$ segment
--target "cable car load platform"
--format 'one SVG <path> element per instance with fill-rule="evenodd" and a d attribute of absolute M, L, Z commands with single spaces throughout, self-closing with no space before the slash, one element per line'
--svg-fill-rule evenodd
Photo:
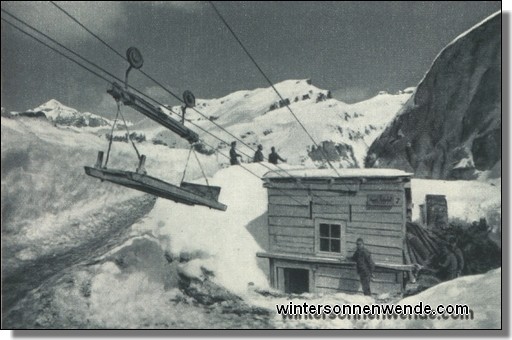
<path fill-rule="evenodd" d="M 214 186 L 208 186 L 184 182 L 183 181 L 179 187 L 156 178 L 140 173 L 128 171 L 102 168 L 85 166 L 84 168 L 87 175 L 117 184 L 180 203 L 191 205 L 200 205 L 223 211 L 227 210 L 227 206 L 217 201 L 221 188 Z"/>

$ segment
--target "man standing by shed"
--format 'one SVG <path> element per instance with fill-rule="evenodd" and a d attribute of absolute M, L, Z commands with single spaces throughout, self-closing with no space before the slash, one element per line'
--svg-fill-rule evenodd
<path fill-rule="evenodd" d="M 356 242 L 357 248 L 353 255 L 351 259 L 356 262 L 356 268 L 359 275 L 364 295 L 371 296 L 370 281 L 373 276 L 373 273 L 375 266 L 370 253 L 364 246 L 364 242 L 362 238 L 358 238 Z"/>

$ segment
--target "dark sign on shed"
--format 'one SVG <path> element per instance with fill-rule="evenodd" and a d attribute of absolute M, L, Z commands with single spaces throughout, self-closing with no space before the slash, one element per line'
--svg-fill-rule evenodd
<path fill-rule="evenodd" d="M 401 198 L 397 195 L 389 194 L 367 194 L 367 207 L 370 209 L 387 209 L 393 206 L 400 205 L 402 204 Z"/>

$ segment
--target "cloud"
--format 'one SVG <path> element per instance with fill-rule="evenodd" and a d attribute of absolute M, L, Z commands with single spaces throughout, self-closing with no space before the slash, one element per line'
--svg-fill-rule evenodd
<path fill-rule="evenodd" d="M 14 15 L 57 40 L 66 43 L 87 40 L 85 39 L 96 39 L 88 33 L 59 9 L 49 2 L 41 2 L 37 1 L 29 2 L 17 2 L 7 1 L 2 3 L 2 8 L 8 11 Z M 89 29 L 103 38 L 108 39 L 113 38 L 126 23 L 127 18 L 126 9 L 122 2 L 114 2 L 60 1 L 56 3 Z M 11 22 L 16 22 L 12 18 Z"/>

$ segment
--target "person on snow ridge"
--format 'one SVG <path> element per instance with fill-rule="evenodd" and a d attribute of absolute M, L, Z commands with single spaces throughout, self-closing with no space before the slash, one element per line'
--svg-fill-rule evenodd
<path fill-rule="evenodd" d="M 253 161 L 255 163 L 264 161 L 264 157 L 262 152 L 263 146 L 260 144 L 259 144 L 254 156 Z"/>
<path fill-rule="evenodd" d="M 287 160 L 280 157 L 278 153 L 275 151 L 275 147 L 273 145 L 271 148 L 271 152 L 268 157 L 269 162 L 273 164 L 278 164 L 278 160 L 279 160 L 283 162 L 287 162 Z"/>
<path fill-rule="evenodd" d="M 230 156 L 230 164 L 233 165 L 239 165 L 240 163 L 240 161 L 238 159 L 238 157 L 242 157 L 241 155 L 236 152 L 236 141 L 234 141 L 231 143 Z"/>

